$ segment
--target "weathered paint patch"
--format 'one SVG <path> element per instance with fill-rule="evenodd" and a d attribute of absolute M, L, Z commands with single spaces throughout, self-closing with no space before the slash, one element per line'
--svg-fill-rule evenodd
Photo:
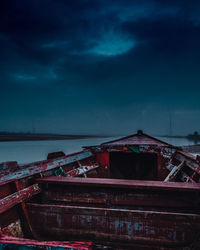
<path fill-rule="evenodd" d="M 1 233 L 8 236 L 17 237 L 23 237 L 23 234 L 21 226 L 20 220 L 17 220 L 6 227 L 2 228 Z"/>
<path fill-rule="evenodd" d="M 7 196 L 0 200 L 0 213 L 2 213 L 14 206 L 31 197 L 36 194 L 37 194 L 42 191 L 41 190 L 38 185 L 39 184 L 35 184 L 31 186 L 29 186 L 29 187 L 12 194 L 8 196 Z"/>
<path fill-rule="evenodd" d="M 15 179 L 19 179 L 34 175 L 42 172 L 54 169 L 58 167 L 61 167 L 68 164 L 87 158 L 92 156 L 92 154 L 90 151 L 84 150 L 86 151 L 79 152 L 71 155 L 67 155 L 59 159 L 42 161 L 40 162 L 32 163 L 27 165 L 23 165 L 17 170 L 13 172 L 9 172 L 8 174 L 4 175 L 1 177 L 1 181 L 7 181 Z"/>
<path fill-rule="evenodd" d="M 21 250 L 33 250 L 37 249 L 56 250 L 64 249 L 71 250 L 91 250 L 92 248 L 93 243 L 91 242 L 80 242 L 68 241 L 58 242 L 54 241 L 50 241 L 44 242 L 46 241 L 40 242 L 35 240 L 31 240 L 22 238 L 9 237 L 5 236 L 1 236 L 0 239 L 0 250 L 10 250 L 14 249 Z"/>

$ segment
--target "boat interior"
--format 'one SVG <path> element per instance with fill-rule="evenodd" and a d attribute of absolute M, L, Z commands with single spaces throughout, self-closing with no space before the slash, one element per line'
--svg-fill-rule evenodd
<path fill-rule="evenodd" d="M 140 153 L 140 154 L 133 152 L 111 152 L 109 156 L 110 160 L 110 178 L 124 179 L 143 180 L 157 180 L 158 167 L 158 163 L 157 154 L 155 153 Z"/>
<path fill-rule="evenodd" d="M 68 155 L 61 152 L 50 154 L 45 161 L 22 165 L 12 162 L 2 164 L 0 170 L 0 220 L 1 234 L 14 237 L 24 238 L 40 242 L 47 241 L 75 241 L 92 242 L 117 249 L 116 245 L 124 249 L 133 249 L 133 245 L 140 249 L 144 249 L 149 246 L 153 249 L 180 249 L 191 244 L 199 237 L 200 225 L 200 204 L 199 163 L 196 158 L 168 145 L 141 145 L 134 147 L 126 144 L 115 145 L 111 144 L 106 145 L 87 147 L 83 151 Z"/>

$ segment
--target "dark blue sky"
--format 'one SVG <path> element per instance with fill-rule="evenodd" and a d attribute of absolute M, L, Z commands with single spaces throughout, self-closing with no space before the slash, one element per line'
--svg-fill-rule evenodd
<path fill-rule="evenodd" d="M 150 133 L 159 134 L 165 134 L 169 132 L 169 119 L 170 113 L 172 118 L 173 132 L 177 134 L 182 134 L 200 130 L 200 1 L 172 0 L 165 1 L 160 0 L 34 0 L 0 0 L 0 130 L 13 131 L 30 131 L 34 125 L 37 132 L 86 133 L 127 134 L 141 128 Z"/>

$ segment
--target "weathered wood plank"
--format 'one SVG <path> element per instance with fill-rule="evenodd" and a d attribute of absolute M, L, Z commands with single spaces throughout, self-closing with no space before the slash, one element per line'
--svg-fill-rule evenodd
<path fill-rule="evenodd" d="M 15 179 L 19 179 L 30 176 L 46 171 L 54 169 L 58 167 L 61 167 L 68 164 L 87 158 L 92 156 L 92 153 L 89 151 L 82 151 L 74 154 L 68 155 L 67 155 L 59 159 L 54 160 L 50 160 L 42 161 L 25 165 L 21 166 L 21 169 L 18 170 L 10 173 L 3 176 L 1 176 L 1 181 L 6 181 Z"/>
<path fill-rule="evenodd" d="M 61 242 L 51 241 L 45 241 L 41 242 L 34 240 L 26 239 L 22 238 L 18 238 L 5 236 L 1 236 L 0 239 L 0 250 L 7 249 L 16 249 L 20 250 L 29 249 L 31 250 L 36 249 L 45 249 L 49 250 L 52 249 L 81 250 L 91 250 L 93 245 L 92 242 L 75 242 L 65 241 Z"/>
<path fill-rule="evenodd" d="M 182 161 L 178 166 L 174 166 L 173 168 L 165 179 L 164 181 L 167 182 L 173 181 L 174 180 L 176 176 L 182 168 L 184 164 L 184 161 Z"/>
<path fill-rule="evenodd" d="M 16 205 L 22 202 L 27 199 L 32 197 L 32 196 L 37 194 L 41 192 L 41 190 L 38 184 L 33 184 L 35 185 L 29 186 L 29 187 L 14 193 L 0 200 L 0 214 L 11 208 Z"/>
<path fill-rule="evenodd" d="M 74 177 L 84 175 L 91 171 L 96 169 L 100 167 L 97 165 L 92 165 L 90 166 L 81 166 L 75 169 L 71 170 L 67 172 L 66 173 L 67 177 Z"/>
<path fill-rule="evenodd" d="M 175 191 L 171 190 L 151 190 L 148 188 L 142 190 L 138 189 L 125 189 L 108 187 L 104 188 L 100 187 L 80 186 L 69 186 L 66 188 L 60 185 L 56 185 L 58 186 L 48 184 L 48 188 L 44 188 L 41 199 L 42 199 L 43 203 L 54 204 L 70 204 L 84 206 L 90 206 L 94 207 L 99 206 L 105 207 L 112 206 L 120 208 L 139 209 L 147 210 L 166 211 L 184 211 L 190 213 L 191 211 L 199 214 L 200 197 L 200 193 L 196 192 Z"/>
<path fill-rule="evenodd" d="M 8 161 L 10 162 L 6 162 L 0 163 L 0 180 L 1 180 L 3 176 L 7 175 L 16 171 L 19 170 L 19 167 L 16 161 Z"/>
<path fill-rule="evenodd" d="M 108 187 L 119 188 L 140 189 L 146 189 L 148 188 L 154 190 L 152 189 L 159 190 L 171 190 L 176 191 L 180 190 L 188 192 L 194 192 L 192 191 L 200 192 L 200 184 L 196 183 L 184 183 L 172 182 L 168 183 L 168 182 L 157 181 L 129 180 L 118 179 L 96 178 L 82 178 L 76 177 L 78 178 L 68 177 L 61 177 L 52 176 L 48 177 L 40 178 L 36 179 L 36 182 L 41 183 L 48 184 L 46 183 L 52 184 L 82 186 L 95 186 Z"/>
<path fill-rule="evenodd" d="M 184 161 L 185 161 L 185 164 L 190 168 L 199 174 L 200 174 L 200 166 L 198 162 L 197 162 L 195 157 L 191 155 L 189 155 L 186 153 L 181 151 L 177 151 L 174 156 L 173 158 L 176 159 L 181 162 Z"/>
<path fill-rule="evenodd" d="M 78 238 L 99 241 L 113 241 L 128 242 L 132 243 L 137 242 L 143 244 L 156 244 L 171 246 L 183 246 L 194 241 L 200 229 L 200 215 L 179 213 L 161 212 L 134 210 L 102 208 L 93 208 L 74 206 L 48 205 L 44 204 L 32 204 L 28 203 L 27 208 L 29 212 L 33 229 L 39 234 L 44 236 L 47 235 L 60 240 L 65 239 L 67 236 L 75 239 Z M 43 224 L 38 223 L 37 218 L 43 217 Z"/>

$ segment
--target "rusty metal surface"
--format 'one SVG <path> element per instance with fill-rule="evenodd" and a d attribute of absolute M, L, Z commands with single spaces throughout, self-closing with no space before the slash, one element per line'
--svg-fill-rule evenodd
<path fill-rule="evenodd" d="M 38 185 L 36 184 L 33 185 L 23 190 L 21 190 L 3 198 L 3 199 L 0 200 L 0 214 L 11 208 L 16 205 L 38 193 L 41 192 L 41 191 Z"/>

